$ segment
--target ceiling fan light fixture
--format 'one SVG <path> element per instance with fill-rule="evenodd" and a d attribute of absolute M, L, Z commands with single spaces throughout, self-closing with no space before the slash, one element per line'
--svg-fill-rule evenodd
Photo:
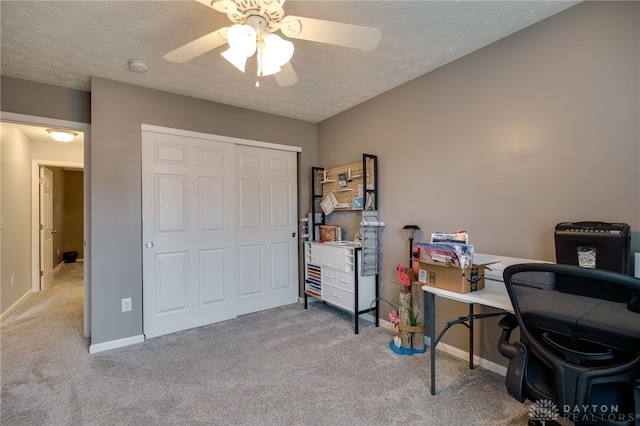
<path fill-rule="evenodd" d="M 272 58 L 273 62 L 277 64 L 280 67 L 290 61 L 294 53 L 294 46 L 292 42 L 283 39 L 277 35 L 273 34 L 269 34 L 264 40 L 265 46 L 265 53 Z"/>
<path fill-rule="evenodd" d="M 234 24 L 228 29 L 227 38 L 229 46 L 243 53 L 247 58 L 253 55 L 256 50 L 256 39 L 257 35 L 255 29 L 249 25 Z"/>
<path fill-rule="evenodd" d="M 52 129 L 48 129 L 47 131 L 53 139 L 59 142 L 70 142 L 74 139 L 77 134 L 76 132 L 61 130 Z"/>
<path fill-rule="evenodd" d="M 246 60 L 256 52 L 256 34 L 255 29 L 248 25 L 235 24 L 229 28 L 227 35 L 227 40 L 230 48 L 221 53 L 223 57 L 242 72 L 245 73 Z"/>
<path fill-rule="evenodd" d="M 244 53 L 238 49 L 233 49 L 235 48 L 231 47 L 220 54 L 229 62 L 239 70 L 244 73 L 245 71 L 246 62 L 248 57 L 244 55 Z"/>
<path fill-rule="evenodd" d="M 234 24 L 229 27 L 224 27 L 196 39 L 164 55 L 165 60 L 177 63 L 183 63 L 219 47 L 227 42 L 230 47 L 221 55 L 228 61 L 244 73 L 247 59 L 257 53 L 257 77 L 275 75 L 275 79 L 281 87 L 291 86 L 299 81 L 290 61 L 294 52 L 294 46 L 292 42 L 274 35 L 278 31 L 287 38 L 304 40 L 363 50 L 373 50 L 379 43 L 382 35 L 378 29 L 325 20 L 290 15 L 286 16 L 282 7 L 287 0 L 197 0 L 201 3 L 227 15 L 228 20 Z"/>
<path fill-rule="evenodd" d="M 290 61 L 293 55 L 294 51 L 293 43 L 285 40 L 274 34 L 268 34 L 260 45 L 258 53 L 258 72 L 260 76 L 266 76 L 275 74 L 281 71 L 281 67 Z"/>

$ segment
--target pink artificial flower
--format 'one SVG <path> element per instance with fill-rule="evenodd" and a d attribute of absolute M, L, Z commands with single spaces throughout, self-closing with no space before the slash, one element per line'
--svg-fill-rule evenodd
<path fill-rule="evenodd" d="M 391 322 L 396 325 L 399 324 L 400 320 L 398 314 L 394 309 L 389 315 Z"/>

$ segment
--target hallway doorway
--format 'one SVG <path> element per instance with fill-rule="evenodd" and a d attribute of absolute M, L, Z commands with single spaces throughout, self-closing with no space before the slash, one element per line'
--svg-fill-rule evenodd
<path fill-rule="evenodd" d="M 49 287 L 53 279 L 53 272 L 61 267 L 63 263 L 83 262 L 84 258 L 83 212 L 83 185 L 84 173 L 81 167 L 63 167 L 39 164 L 39 191 L 38 205 L 33 205 L 32 218 L 39 218 L 38 226 L 39 236 L 39 281 L 33 291 L 43 290 Z"/>
<path fill-rule="evenodd" d="M 5 132 L 2 139 L 3 155 L 7 146 L 20 147 L 9 152 L 9 158 L 2 158 L 3 163 L 12 160 L 11 155 L 19 155 L 20 172 L 17 180 L 2 169 L 3 183 L 16 181 L 22 198 L 29 197 L 25 208 L 25 202 L 12 203 L 4 193 L 0 206 L 4 214 L 20 215 L 27 222 L 26 229 L 21 226 L 20 231 L 11 237 L 3 236 L 4 241 L 0 240 L 6 248 L 17 246 L 16 242 L 20 239 L 20 255 L 23 260 L 18 264 L 7 258 L 9 250 L 0 250 L 0 274 L 2 278 L 2 295 L 5 301 L 2 306 L 2 320 L 31 294 L 46 288 L 41 279 L 41 264 L 45 264 L 46 259 L 42 259 L 43 255 L 52 257 L 51 264 L 54 273 L 64 262 L 64 253 L 68 251 L 78 252 L 76 259 L 83 272 L 84 337 L 90 337 L 90 305 L 89 219 L 88 173 L 84 173 L 85 159 L 89 158 L 89 124 L 2 112 L 2 129 L 12 128 L 12 132 Z M 64 198 L 56 199 L 55 189 L 51 202 L 54 218 L 58 215 L 58 222 L 52 224 L 49 250 L 42 250 L 40 226 L 41 226 L 40 207 L 41 203 L 40 174 L 43 167 L 53 171 L 54 185 L 57 177 L 60 184 L 67 180 L 75 183 L 75 194 L 80 196 L 80 202 L 68 203 L 74 196 Z M 48 129 L 68 129 L 76 134 L 71 144 L 52 141 Z M 68 244 L 69 234 L 65 229 L 73 231 L 75 242 Z M 8 133 L 18 139 L 7 143 Z M 57 188 L 58 196 L 65 190 Z M 6 278 L 21 277 L 14 281 Z M 66 218 L 70 210 L 72 218 Z"/>

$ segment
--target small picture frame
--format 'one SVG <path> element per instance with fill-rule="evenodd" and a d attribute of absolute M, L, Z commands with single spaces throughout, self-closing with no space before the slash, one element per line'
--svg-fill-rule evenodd
<path fill-rule="evenodd" d="M 340 173 L 338 177 L 338 183 L 340 187 L 346 187 L 347 185 L 347 178 L 345 173 Z"/>
<path fill-rule="evenodd" d="M 353 198 L 352 199 L 352 210 L 362 210 L 364 206 L 363 205 L 363 197 L 355 197 Z"/>

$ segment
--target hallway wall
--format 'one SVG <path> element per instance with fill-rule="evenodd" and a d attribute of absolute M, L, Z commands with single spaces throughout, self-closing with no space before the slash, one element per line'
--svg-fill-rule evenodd
<path fill-rule="evenodd" d="M 0 166 L 2 202 L 1 209 L 1 216 L 3 223 L 1 242 L 1 255 L 0 312 L 4 312 L 30 291 L 31 285 L 30 264 L 30 237 L 31 233 L 30 226 L 30 166 L 31 160 L 29 139 L 18 129 L 14 126 L 6 123 L 0 123 L 0 138 L 1 162 Z"/>

